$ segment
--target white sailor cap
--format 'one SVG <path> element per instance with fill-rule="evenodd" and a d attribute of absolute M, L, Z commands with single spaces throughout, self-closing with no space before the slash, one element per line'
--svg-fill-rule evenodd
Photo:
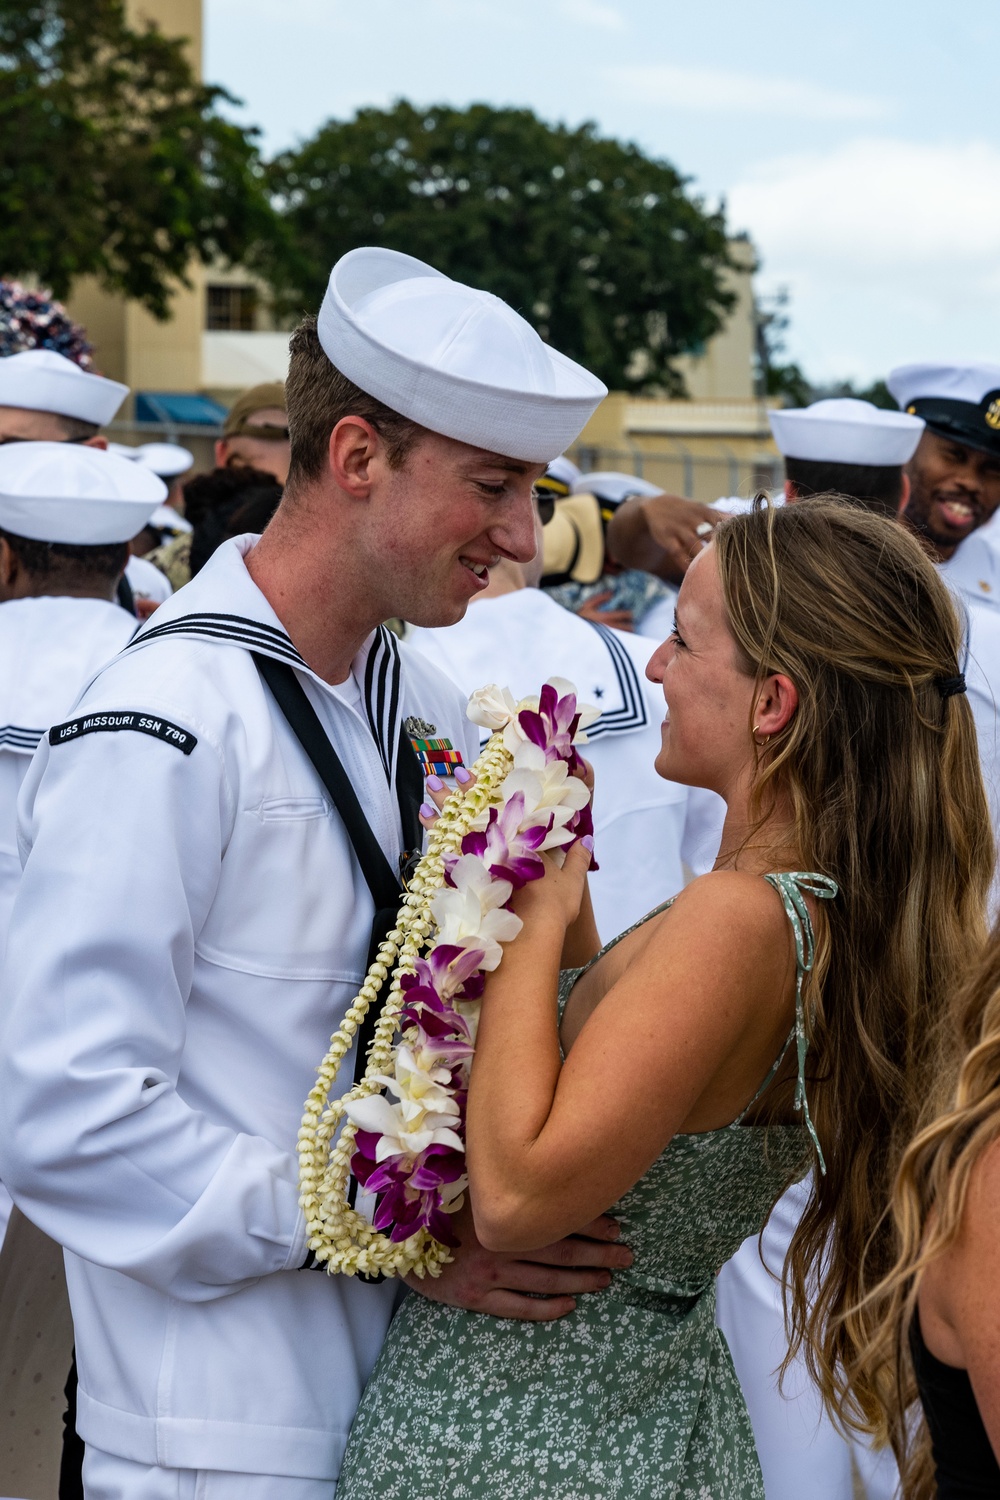
<path fill-rule="evenodd" d="M 359 248 L 346 253 L 333 268 L 316 324 L 320 343 L 334 367 L 363 390 L 417 424 L 458 441 L 527 462 L 550 463 L 572 443 L 607 392 L 605 385 L 581 366 L 544 343 L 535 330 L 499 298 L 458 283 L 413 257 L 384 248 Z"/>
<path fill-rule="evenodd" d="M 818 401 L 806 408 L 768 411 L 771 428 L 777 447 L 785 457 L 807 461 L 881 467 L 901 466 L 911 458 L 919 442 L 925 424 L 920 418 L 902 412 L 882 409 L 866 401 L 853 398 L 833 398 Z"/>
<path fill-rule="evenodd" d="M 187 472 L 194 464 L 194 455 L 187 449 L 175 444 L 152 442 L 133 447 L 109 442 L 109 450 L 120 457 L 134 461 L 165 480 Z"/>
<path fill-rule="evenodd" d="M 616 471 L 597 471 L 582 474 L 573 482 L 572 489 L 574 493 L 593 493 L 602 501 L 616 506 L 626 499 L 635 496 L 649 496 L 663 493 L 662 487 L 633 474 Z"/>
<path fill-rule="evenodd" d="M 560 455 L 549 463 L 543 476 L 537 482 L 538 486 L 565 496 L 570 494 L 575 480 L 579 478 L 580 471 L 577 465 L 564 455 Z"/>
<path fill-rule="evenodd" d="M 0 529 L 31 540 L 81 545 L 101 545 L 128 541 L 142 529 L 168 492 L 162 480 L 143 467 L 100 449 L 57 442 L 22 442 L 0 446 Z"/>
<path fill-rule="evenodd" d="M 930 431 L 995 455 L 1000 455 L 1000 366 L 988 363 L 946 364 L 940 362 L 904 365 L 891 371 L 886 382 L 891 393 L 904 411 L 922 417 Z"/>
<path fill-rule="evenodd" d="M 0 359 L 0 405 L 50 413 L 103 426 L 113 418 L 130 390 L 128 386 L 85 371 L 72 361 L 52 350 L 32 348 Z"/>
<path fill-rule="evenodd" d="M 148 524 L 155 528 L 178 535 L 182 533 L 187 534 L 193 532 L 193 525 L 175 509 L 166 504 L 160 504 L 153 512 L 149 518 Z"/>

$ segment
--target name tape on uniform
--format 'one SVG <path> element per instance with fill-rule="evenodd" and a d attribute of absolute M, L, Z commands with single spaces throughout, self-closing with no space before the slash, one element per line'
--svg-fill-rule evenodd
<path fill-rule="evenodd" d="M 52 727 L 49 732 L 49 744 L 54 746 L 69 742 L 84 735 L 99 732 L 116 732 L 128 730 L 144 733 L 172 745 L 188 756 L 197 744 L 197 739 L 192 733 L 169 721 L 151 715 L 128 711 L 118 712 L 86 715 Z"/>

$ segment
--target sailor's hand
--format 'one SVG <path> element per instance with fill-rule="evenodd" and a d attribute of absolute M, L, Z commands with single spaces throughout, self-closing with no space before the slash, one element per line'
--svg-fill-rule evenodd
<path fill-rule="evenodd" d="M 609 1284 L 612 1271 L 627 1268 L 632 1262 L 632 1251 L 618 1242 L 619 1226 L 612 1218 L 603 1215 L 576 1234 L 547 1247 L 522 1254 L 486 1251 L 476 1237 L 469 1201 L 452 1220 L 462 1242 L 438 1278 L 407 1276 L 407 1284 L 416 1292 L 434 1301 L 497 1317 L 536 1322 L 553 1321 L 575 1310 L 577 1296 L 603 1289 Z"/>
<path fill-rule="evenodd" d="M 645 497 L 640 501 L 650 536 L 665 555 L 667 563 L 674 571 L 678 580 L 683 577 L 691 561 L 700 554 L 718 524 L 727 518 L 725 514 L 701 503 L 665 493 L 660 495 Z"/>

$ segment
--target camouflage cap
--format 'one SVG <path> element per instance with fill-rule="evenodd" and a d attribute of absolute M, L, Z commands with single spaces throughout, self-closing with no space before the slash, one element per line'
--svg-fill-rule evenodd
<path fill-rule="evenodd" d="M 255 424 L 250 419 L 260 411 L 277 408 L 284 411 L 286 407 L 284 385 L 280 382 L 270 382 L 257 385 L 241 393 L 230 408 L 223 425 L 223 436 L 230 437 L 242 435 L 272 441 L 285 441 L 288 436 L 287 425 Z"/>

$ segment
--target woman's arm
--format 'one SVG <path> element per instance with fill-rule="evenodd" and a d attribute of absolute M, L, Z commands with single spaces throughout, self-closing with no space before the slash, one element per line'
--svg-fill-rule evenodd
<path fill-rule="evenodd" d="M 592 903 L 589 881 L 585 880 L 579 913 L 565 930 L 560 962 L 560 968 L 583 968 L 598 954 L 601 945 Z"/>
<path fill-rule="evenodd" d="M 562 868 L 520 891 L 514 905 L 526 924 L 487 983 L 470 1086 L 468 1118 L 468 1164 L 477 1234 L 490 1249 L 527 1250 L 573 1232 L 613 1204 L 653 1163 L 716 1079 L 723 1118 L 735 1118 L 765 1074 L 790 1023 L 789 934 L 779 899 L 761 879 L 731 872 L 710 874 L 688 886 L 640 954 L 587 1019 L 565 1064 L 561 1068 L 555 998 L 563 937 L 581 899 L 588 855 L 575 845 Z"/>

